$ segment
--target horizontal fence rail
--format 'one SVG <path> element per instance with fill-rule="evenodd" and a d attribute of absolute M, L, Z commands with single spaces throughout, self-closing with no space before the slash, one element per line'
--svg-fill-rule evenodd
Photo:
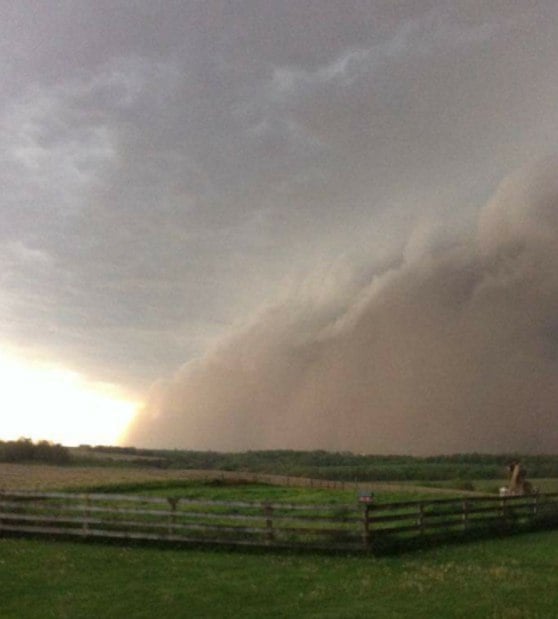
<path fill-rule="evenodd" d="M 537 525 L 558 525 L 558 493 L 549 493 L 518 496 L 505 496 L 465 497 L 457 499 L 443 499 L 366 505 L 365 510 L 365 540 L 368 544 L 396 542 L 403 543 L 407 540 L 442 537 L 447 538 L 461 536 L 465 533 L 511 532 L 531 528 Z"/>
<path fill-rule="evenodd" d="M 137 496 L 122 494 L 81 494 L 57 492 L 1 491 L 0 496 L 0 533 L 139 540 L 178 543 L 194 543 L 370 551 L 397 543 L 460 536 L 469 532 L 498 531 L 509 532 L 539 524 L 558 525 L 558 493 L 500 497 L 492 496 L 390 503 L 314 504 L 200 500 L 174 497 Z"/>

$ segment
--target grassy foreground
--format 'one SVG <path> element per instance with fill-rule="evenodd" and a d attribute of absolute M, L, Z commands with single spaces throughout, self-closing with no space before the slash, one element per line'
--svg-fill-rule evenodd
<path fill-rule="evenodd" d="M 189 550 L 172 550 L 16 539 L 0 539 L 0 616 L 4 619 L 129 617 L 140 618 L 255 618 L 274 617 L 355 618 L 359 617 L 468 618 L 550 618 L 558 616 L 558 532 L 545 532 L 438 549 L 407 555 L 380 558 L 267 554 Z"/>

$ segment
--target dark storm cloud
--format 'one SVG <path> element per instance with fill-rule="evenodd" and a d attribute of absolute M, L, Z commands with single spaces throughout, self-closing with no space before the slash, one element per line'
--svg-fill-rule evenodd
<path fill-rule="evenodd" d="M 496 183 L 513 169 L 548 154 L 555 146 L 558 129 L 556 65 L 558 58 L 556 3 L 540 1 L 525 7 L 503 2 L 311 2 L 265 0 L 256 2 L 5 2 L 0 9 L 1 54 L 0 143 L 4 155 L 0 176 L 0 334 L 4 345 L 134 389 L 140 397 L 150 382 L 197 357 L 288 289 L 305 286 L 309 272 L 324 295 L 339 302 L 340 278 L 323 274 L 347 272 L 345 294 L 356 292 L 366 277 L 434 245 L 444 247 L 472 226 L 478 206 L 485 202 Z"/>

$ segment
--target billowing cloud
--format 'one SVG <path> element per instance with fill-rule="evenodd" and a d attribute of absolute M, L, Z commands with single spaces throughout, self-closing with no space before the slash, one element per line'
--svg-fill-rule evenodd
<path fill-rule="evenodd" d="M 485 2 L 318 0 L 219 0 L 116 3 L 112 0 L 52 2 L 30 0 L 24 3 L 6 2 L 0 9 L 0 150 L 0 347 L 78 372 L 91 382 L 111 382 L 141 401 L 152 383 L 192 360 L 207 359 L 208 351 L 256 312 L 312 282 L 309 302 L 283 302 L 286 317 L 273 329 L 288 341 L 287 326 L 310 313 L 308 338 L 352 305 L 372 276 L 377 285 L 401 274 L 435 247 L 439 252 L 470 231 L 497 183 L 512 170 L 549 155 L 558 143 L 557 4 L 552 0 L 535 0 L 531 3 Z"/>
<path fill-rule="evenodd" d="M 480 215 L 477 234 L 466 241 L 410 253 L 401 263 L 377 275 L 350 298 L 315 298 L 314 294 L 288 299 L 262 312 L 249 326 L 229 338 L 200 360 L 187 365 L 171 379 L 155 386 L 146 409 L 130 431 L 129 440 L 138 444 L 167 445 L 226 450 L 258 448 L 326 448 L 381 453 L 409 453 L 424 454 L 472 451 L 555 451 L 558 445 L 555 404 L 558 394 L 558 160 L 549 160 L 527 173 L 521 173 L 504 182 Z"/>

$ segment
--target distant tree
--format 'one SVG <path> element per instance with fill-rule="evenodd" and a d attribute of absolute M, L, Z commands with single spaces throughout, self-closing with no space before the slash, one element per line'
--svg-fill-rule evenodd
<path fill-rule="evenodd" d="M 0 452 L 0 456 L 4 462 L 30 462 L 35 461 L 56 464 L 67 464 L 70 460 L 70 453 L 67 448 L 59 444 L 54 444 L 47 441 L 41 441 L 36 444 L 29 438 L 21 438 L 16 441 L 10 441 L 3 443 Z"/>
<path fill-rule="evenodd" d="M 5 457 L 7 462 L 20 462 L 33 460 L 34 452 L 34 446 L 31 439 L 22 437 L 16 441 L 10 441 L 5 444 Z"/>

